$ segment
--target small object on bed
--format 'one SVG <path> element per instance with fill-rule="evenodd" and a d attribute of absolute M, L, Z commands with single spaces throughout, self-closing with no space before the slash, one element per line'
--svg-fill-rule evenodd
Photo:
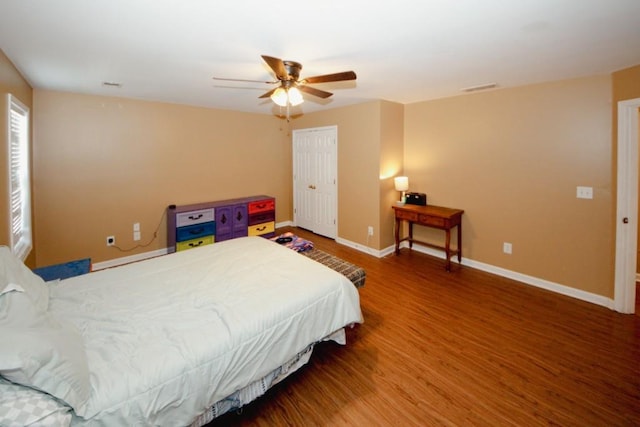
<path fill-rule="evenodd" d="M 302 252 L 313 249 L 314 246 L 312 242 L 295 235 L 291 232 L 286 232 L 270 239 L 297 252 Z"/>

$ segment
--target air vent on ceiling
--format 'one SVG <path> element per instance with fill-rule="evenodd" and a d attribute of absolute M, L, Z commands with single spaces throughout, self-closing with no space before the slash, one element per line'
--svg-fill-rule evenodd
<path fill-rule="evenodd" d="M 117 82 L 113 82 L 105 81 L 102 84 L 103 86 L 108 87 L 118 88 L 122 87 L 122 84 Z"/>
<path fill-rule="evenodd" d="M 484 84 L 463 88 L 462 87 L 461 91 L 466 92 L 472 92 L 490 89 L 494 88 L 498 86 L 497 83 L 486 83 L 488 84 Z"/>

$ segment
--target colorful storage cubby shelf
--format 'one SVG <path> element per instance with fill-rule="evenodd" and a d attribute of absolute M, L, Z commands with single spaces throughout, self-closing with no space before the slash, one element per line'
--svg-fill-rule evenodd
<path fill-rule="evenodd" d="M 275 229 L 275 198 L 263 195 L 178 206 L 172 205 L 167 208 L 168 246 L 169 252 L 180 251 L 244 236 L 256 236 L 269 237 L 273 236 Z"/>

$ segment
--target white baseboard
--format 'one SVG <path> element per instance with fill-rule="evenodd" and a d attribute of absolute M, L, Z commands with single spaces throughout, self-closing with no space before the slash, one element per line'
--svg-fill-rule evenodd
<path fill-rule="evenodd" d="M 542 279 L 469 259 L 463 257 L 461 261 L 462 265 L 511 279 L 522 283 L 540 288 L 612 309 L 614 305 L 613 299 Z M 395 250 L 395 246 L 391 246 L 379 251 L 341 238 L 337 238 L 336 242 L 350 247 L 379 258 L 392 254 Z M 413 250 L 443 259 L 447 258 L 443 252 L 418 244 L 414 243 Z M 404 248 L 408 247 L 408 242 L 402 242 L 400 247 Z"/>
<path fill-rule="evenodd" d="M 613 309 L 614 305 L 613 299 L 581 290 L 557 283 L 524 274 L 470 259 L 462 257 L 461 265 L 473 268 L 517 281 L 529 285 L 588 302 Z M 443 259 L 447 258 L 444 253 L 440 251 L 414 243 L 413 250 Z M 403 242 L 402 247 L 408 247 L 408 242 Z"/>
<path fill-rule="evenodd" d="M 368 254 L 380 258 L 387 255 L 383 253 L 384 251 L 377 250 L 368 246 L 357 243 L 344 239 L 338 237 L 334 240 L 338 243 Z"/>
<path fill-rule="evenodd" d="M 92 264 L 92 271 L 96 271 L 108 268 L 115 267 L 134 262 L 140 261 L 151 258 L 168 254 L 168 248 L 164 248 L 157 250 L 133 255 L 124 257 L 117 258 L 105 261 Z"/>

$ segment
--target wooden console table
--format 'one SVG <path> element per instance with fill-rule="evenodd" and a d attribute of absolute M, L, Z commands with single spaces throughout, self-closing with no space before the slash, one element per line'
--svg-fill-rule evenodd
<path fill-rule="evenodd" d="M 411 249 L 414 242 L 419 243 L 425 246 L 437 249 L 444 250 L 446 255 L 446 270 L 451 272 L 451 256 L 457 255 L 459 264 L 461 261 L 461 242 L 462 238 L 461 221 L 463 210 L 429 205 L 425 206 L 413 205 L 407 205 L 400 206 L 392 206 L 395 212 L 395 254 L 399 256 L 400 250 L 400 242 L 407 240 Z M 413 239 L 413 224 L 444 230 L 446 234 L 445 245 L 444 247 L 420 241 Z M 457 226 L 457 247 L 453 250 L 450 245 L 451 235 L 451 229 Z M 400 239 L 400 230 L 403 220 L 408 222 L 409 226 L 408 236 Z"/>

